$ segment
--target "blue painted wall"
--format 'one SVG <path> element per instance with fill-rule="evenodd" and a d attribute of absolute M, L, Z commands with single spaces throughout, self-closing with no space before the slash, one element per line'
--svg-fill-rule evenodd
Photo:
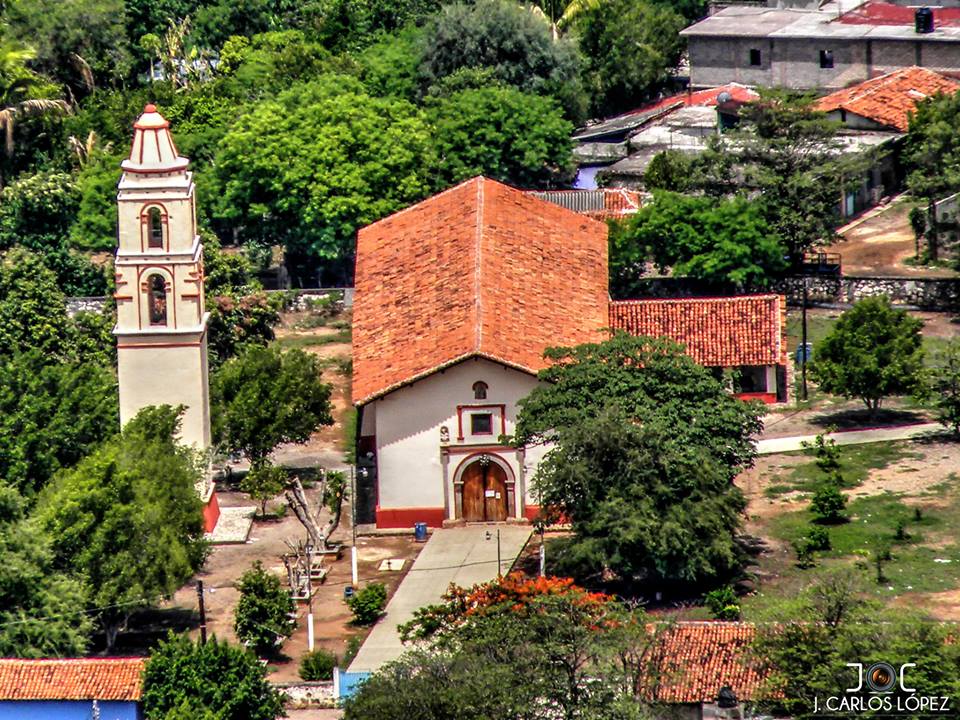
<path fill-rule="evenodd" d="M 88 701 L 0 701 L 0 720 L 91 720 L 93 716 L 92 702 Z M 136 702 L 111 702 L 104 701 L 99 702 L 100 720 L 141 720 L 142 716 Z"/>

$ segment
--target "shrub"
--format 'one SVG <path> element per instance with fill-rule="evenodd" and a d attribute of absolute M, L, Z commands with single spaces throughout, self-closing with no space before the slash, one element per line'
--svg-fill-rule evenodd
<path fill-rule="evenodd" d="M 838 524 L 846 521 L 845 510 L 847 498 L 838 488 L 832 485 L 827 485 L 817 490 L 814 495 L 810 507 L 816 522 L 827 524 Z"/>
<path fill-rule="evenodd" d="M 333 653 L 324 649 L 318 649 L 302 656 L 299 667 L 299 674 L 301 678 L 306 681 L 322 681 L 331 680 L 333 676 L 333 671 L 338 663 L 338 657 Z"/>
<path fill-rule="evenodd" d="M 826 529 L 820 526 L 813 525 L 808 528 L 806 539 L 812 551 L 826 551 L 831 549 L 831 543 L 829 535 Z"/>
<path fill-rule="evenodd" d="M 294 613 L 295 604 L 276 576 L 265 571 L 258 560 L 253 567 L 243 574 L 239 586 L 241 596 L 235 612 L 235 630 L 238 638 L 245 644 L 251 647 L 258 653 L 263 654 L 274 651 L 283 640 L 291 635 L 295 627 Z"/>
<path fill-rule="evenodd" d="M 738 598 L 732 587 L 728 585 L 709 592 L 705 595 L 705 603 L 715 619 L 728 621 L 739 620 L 741 615 L 741 609 Z"/>
<path fill-rule="evenodd" d="M 797 556 L 797 567 L 804 569 L 813 568 L 816 564 L 813 548 L 809 537 L 803 537 L 798 540 L 793 542 L 792 545 Z"/>
<path fill-rule="evenodd" d="M 354 615 L 353 623 L 357 625 L 371 625 L 380 617 L 386 604 L 387 592 L 386 586 L 382 583 L 371 583 L 347 600 L 348 604 Z"/>

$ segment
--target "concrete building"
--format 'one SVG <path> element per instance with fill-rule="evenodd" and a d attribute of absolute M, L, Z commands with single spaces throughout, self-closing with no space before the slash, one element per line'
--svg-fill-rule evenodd
<path fill-rule="evenodd" d="M 700 89 L 734 81 L 751 86 L 775 86 L 805 90 L 834 90 L 909 66 L 921 66 L 944 74 L 960 74 L 960 7 L 932 7 L 929 21 L 918 20 L 916 7 L 876 0 L 834 0 L 814 9 L 731 5 L 681 31 L 688 43 L 691 87 Z"/>
<path fill-rule="evenodd" d="M 121 163 L 123 173 L 118 186 L 118 246 L 115 259 L 117 320 L 114 330 L 117 340 L 121 424 L 125 424 L 146 406 L 185 406 L 179 435 L 182 442 L 204 452 L 211 445 L 208 379 L 207 336 L 208 314 L 205 310 L 203 263 L 203 250 L 197 230 L 194 185 L 188 159 L 178 155 L 167 121 L 149 104 L 134 125 L 134 134 L 130 156 Z M 207 530 L 211 530 L 218 514 L 212 483 L 208 479 L 198 490 L 205 501 Z"/>

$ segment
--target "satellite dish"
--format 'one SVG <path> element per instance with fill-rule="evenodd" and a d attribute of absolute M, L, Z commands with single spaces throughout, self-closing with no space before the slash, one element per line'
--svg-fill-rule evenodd
<path fill-rule="evenodd" d="M 718 104 L 725 104 L 732 101 L 733 97 L 731 93 L 727 91 L 723 91 L 717 96 L 717 100 Z"/>

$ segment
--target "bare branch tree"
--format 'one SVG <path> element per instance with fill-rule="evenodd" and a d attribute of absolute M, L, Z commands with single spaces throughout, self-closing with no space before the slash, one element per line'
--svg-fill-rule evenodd
<path fill-rule="evenodd" d="M 286 500 L 296 516 L 305 529 L 312 545 L 319 550 L 326 551 L 333 549 L 328 540 L 338 527 L 341 519 L 343 501 L 346 485 L 343 473 L 336 471 L 324 471 L 322 475 L 321 488 L 321 503 L 314 511 L 311 507 L 299 477 L 295 475 L 285 494 Z M 326 523 L 321 523 L 321 515 L 325 509 L 331 514 Z"/>

